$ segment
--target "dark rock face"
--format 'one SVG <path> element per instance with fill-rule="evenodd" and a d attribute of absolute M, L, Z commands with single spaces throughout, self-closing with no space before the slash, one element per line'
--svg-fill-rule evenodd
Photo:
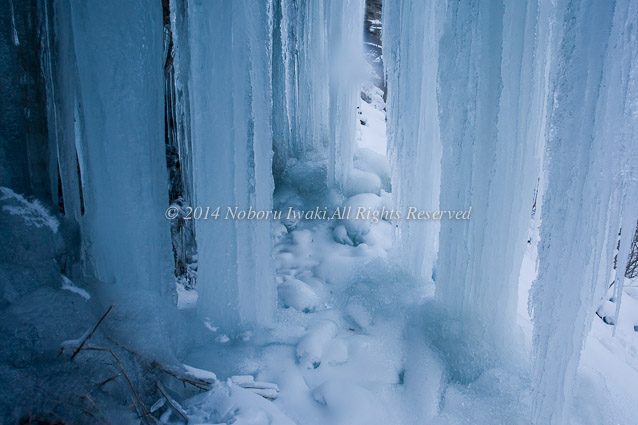
<path fill-rule="evenodd" d="M 368 62 L 372 65 L 374 72 L 374 76 L 373 83 L 383 91 L 385 96 L 386 89 L 383 66 L 382 45 L 382 0 L 366 0 L 366 7 L 364 21 L 364 53 Z"/>
<path fill-rule="evenodd" d="M 381 46 L 381 32 L 382 10 L 382 0 L 366 0 L 365 20 L 364 24 L 365 32 L 364 40 Z"/>
<path fill-rule="evenodd" d="M 48 165 L 49 155 L 46 110 L 46 91 L 40 64 L 41 48 L 37 1 L 33 0 L 17 1 L 5 2 L 0 9 L 0 92 L 2 96 L 0 100 L 0 172 L 0 186 L 11 187 L 22 194 L 33 195 L 44 200 L 52 199 Z"/>

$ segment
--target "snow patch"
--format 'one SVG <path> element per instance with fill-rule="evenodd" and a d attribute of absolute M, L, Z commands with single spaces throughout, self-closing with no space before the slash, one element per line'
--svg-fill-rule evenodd
<path fill-rule="evenodd" d="M 50 214 L 48 210 L 37 200 L 29 201 L 21 195 L 6 187 L 0 187 L 1 194 L 0 201 L 10 202 L 13 201 L 13 205 L 3 205 L 3 210 L 13 215 L 19 216 L 24 220 L 27 225 L 34 226 L 40 228 L 45 227 L 49 228 L 52 232 L 56 233 L 59 226 L 59 222 L 57 218 Z"/>

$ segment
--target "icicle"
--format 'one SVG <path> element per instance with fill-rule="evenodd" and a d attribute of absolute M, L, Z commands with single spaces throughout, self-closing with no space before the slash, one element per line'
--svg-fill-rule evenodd
<path fill-rule="evenodd" d="M 273 186 L 272 173 L 272 111 L 270 66 L 271 58 L 272 4 L 268 2 L 255 3 L 247 0 L 230 2 L 195 2 L 188 7 L 190 74 L 189 86 L 193 153 L 193 176 L 196 206 L 220 208 L 220 218 L 196 221 L 196 234 L 199 254 L 198 265 L 198 310 L 201 317 L 207 318 L 233 335 L 248 328 L 267 326 L 271 323 L 276 301 L 276 293 L 272 260 L 271 222 L 267 220 L 234 220 L 225 218 L 227 208 L 271 210 Z"/>
<path fill-rule="evenodd" d="M 437 98 L 439 44 L 442 31 L 443 6 L 438 2 L 403 1 L 399 2 L 388 2 L 383 5 L 383 30 L 384 62 L 388 88 L 387 114 L 388 153 L 390 158 L 392 177 L 392 193 L 396 210 L 405 212 L 409 206 L 425 210 L 434 210 L 438 208 L 439 197 L 441 148 L 439 117 Z M 439 222 L 423 223 L 403 220 L 395 229 L 394 238 L 404 265 L 416 276 L 431 277 L 438 245 Z"/>
<path fill-rule="evenodd" d="M 431 210 L 472 210 L 470 221 L 441 220 L 439 233 L 437 222 L 401 221 L 395 231 L 395 238 L 407 266 L 414 274 L 435 279 L 437 295 L 452 314 L 481 324 L 490 336 L 504 348 L 510 344 L 505 341 L 515 323 L 516 287 L 527 235 L 531 200 L 538 175 L 539 161 L 537 128 L 541 124 L 543 99 L 537 95 L 544 89 L 542 62 L 535 61 L 535 54 L 542 53 L 535 43 L 537 12 L 535 4 L 492 2 L 457 2 L 446 5 L 405 0 L 384 5 L 384 46 L 388 91 L 388 132 L 395 204 L 400 212 L 410 206 Z"/>
<path fill-rule="evenodd" d="M 584 341 L 591 325 L 596 302 L 607 285 L 620 221 L 621 209 L 628 214 L 623 217 L 623 233 L 631 233 L 636 220 L 636 184 L 638 160 L 635 141 L 637 136 L 636 83 L 638 39 L 635 35 L 638 4 L 626 0 L 610 3 L 583 0 L 575 2 L 558 2 L 555 6 L 543 2 L 542 8 L 550 7 L 555 31 L 551 41 L 552 72 L 548 99 L 551 108 L 546 127 L 546 185 L 542 208 L 541 241 L 539 247 L 539 273 L 532 289 L 534 334 L 533 398 L 533 421 L 538 424 L 561 424 L 565 422 L 567 403 L 572 395 L 575 375 Z M 626 250 L 623 246 L 617 271 L 618 279 L 623 279 Z"/>
<path fill-rule="evenodd" d="M 85 209 L 82 224 L 87 271 L 103 281 L 131 288 L 142 288 L 169 294 L 174 291 L 174 280 L 171 276 L 172 259 L 170 250 L 169 223 L 163 215 L 168 205 L 165 151 L 163 132 L 162 18 L 161 3 L 149 1 L 133 2 L 121 0 L 107 3 L 62 1 L 56 3 L 56 24 L 60 45 L 64 50 L 58 65 L 59 79 L 56 96 L 60 97 L 57 108 L 59 139 L 61 143 L 59 157 L 68 176 L 75 175 L 75 181 L 64 186 L 76 192 L 79 215 Z M 77 195 L 79 164 L 83 193 Z"/>

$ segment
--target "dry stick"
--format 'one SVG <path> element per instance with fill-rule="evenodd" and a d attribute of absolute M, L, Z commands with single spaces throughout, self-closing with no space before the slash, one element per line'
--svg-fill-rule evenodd
<path fill-rule="evenodd" d="M 188 417 L 186 413 L 180 404 L 171 397 L 170 396 L 160 381 L 156 381 L 157 388 L 166 400 L 170 407 L 183 418 L 186 424 L 188 424 Z"/>
<path fill-rule="evenodd" d="M 105 380 L 98 384 L 99 389 L 100 388 L 102 387 L 109 382 L 110 382 L 116 379 L 122 375 L 123 374 L 119 373 Z"/>
<path fill-rule="evenodd" d="M 82 349 L 85 344 L 93 335 L 102 322 L 114 307 L 114 304 L 111 304 L 109 308 L 107 310 L 102 316 L 96 324 L 91 332 L 84 338 L 83 339 L 78 347 L 69 360 L 73 360 L 76 356 Z"/>
<path fill-rule="evenodd" d="M 63 406 L 75 409 L 77 409 L 90 416 L 98 422 L 100 423 L 104 423 L 104 422 L 94 415 L 94 413 L 87 409 L 81 406 L 78 406 L 70 402 L 64 401 L 56 400 L 57 403 L 54 408 L 55 408 L 59 406 Z M 64 419 L 59 415 L 54 412 L 50 412 L 59 418 L 59 419 L 63 421 Z"/>
<path fill-rule="evenodd" d="M 101 411 L 90 395 L 88 393 L 81 396 L 79 397 L 82 399 L 86 399 L 95 410 L 97 415 L 98 413 L 101 417 L 105 418 L 104 414 Z M 100 420 L 100 422 L 107 423 L 104 421 Z"/>

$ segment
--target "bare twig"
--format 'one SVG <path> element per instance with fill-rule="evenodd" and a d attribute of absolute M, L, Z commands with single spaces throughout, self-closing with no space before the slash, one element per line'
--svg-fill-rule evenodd
<path fill-rule="evenodd" d="M 72 355 L 70 359 L 73 360 L 76 356 L 83 348 L 83 347 L 87 341 L 91 338 L 96 331 L 97 329 L 103 321 L 113 308 L 114 306 L 112 303 L 109 308 L 107 310 L 102 316 L 99 320 L 94 327 L 91 332 L 84 337 L 81 342 Z"/>
<path fill-rule="evenodd" d="M 181 416 L 186 424 L 188 424 L 188 417 L 181 405 L 170 396 L 160 381 L 156 381 L 157 388 L 166 400 L 166 401 L 173 410 Z"/>
<path fill-rule="evenodd" d="M 105 418 L 104 414 L 102 412 L 89 394 L 88 393 L 81 396 L 79 397 L 88 401 L 91 406 L 92 406 L 96 413 L 100 415 L 101 417 Z M 106 423 L 106 421 L 102 420 L 99 421 L 101 422 Z"/>
<path fill-rule="evenodd" d="M 116 379 L 122 375 L 123 374 L 119 373 L 105 380 L 98 384 L 98 388 L 99 386 L 100 388 L 107 384 L 107 383 L 112 381 Z"/>
<path fill-rule="evenodd" d="M 59 401 L 58 399 L 56 406 L 56 407 L 61 406 L 63 406 L 69 408 L 76 409 L 92 417 L 96 422 L 97 423 L 105 423 L 104 421 L 99 418 L 92 412 L 88 409 L 82 406 L 79 406 L 75 404 L 68 401 Z M 51 412 L 53 413 L 59 418 L 62 420 L 64 419 L 59 415 L 55 414 L 55 412 Z"/>

